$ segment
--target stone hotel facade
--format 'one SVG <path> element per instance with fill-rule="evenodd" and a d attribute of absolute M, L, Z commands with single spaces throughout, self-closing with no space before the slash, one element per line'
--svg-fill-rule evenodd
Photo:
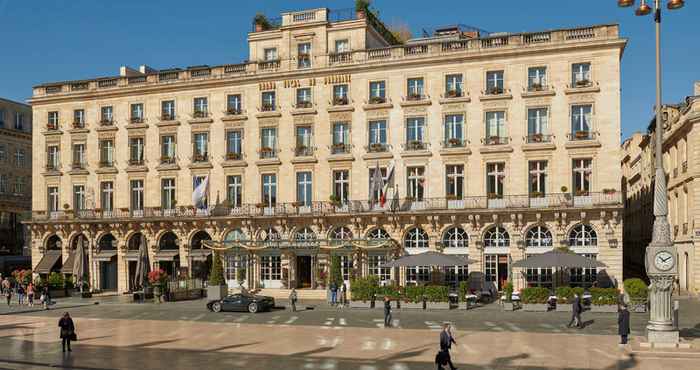
<path fill-rule="evenodd" d="M 212 253 L 204 244 L 225 248 L 225 271 L 232 287 L 239 278 L 248 288 L 318 288 L 334 256 L 340 256 L 344 279 L 356 273 L 407 284 L 430 280 L 433 271 L 427 267 L 386 269 L 380 266 L 395 256 L 437 250 L 470 258 L 476 262 L 442 271 L 453 285 L 471 275 L 473 284 L 490 284 L 500 289 L 509 277 L 517 285 L 552 285 L 551 269 L 522 270 L 511 268 L 511 262 L 564 245 L 607 264 L 602 270 L 572 270 L 570 279 L 578 285 L 622 280 L 622 213 L 620 155 L 620 60 L 626 43 L 615 24 L 517 34 L 488 34 L 480 30 L 446 27 L 424 37 L 399 43 L 374 14 L 315 9 L 282 14 L 281 19 L 265 21 L 248 34 L 249 63 L 156 70 L 146 66 L 135 69 L 122 67 L 119 76 L 36 85 L 31 101 L 34 111 L 34 172 L 31 231 L 33 264 L 36 272 L 69 271 L 78 235 L 87 237 L 92 287 L 99 290 L 130 291 L 140 235 L 147 239 L 150 261 L 171 273 L 205 277 Z M 192 190 L 208 176 L 209 186 L 205 209 L 193 207 Z M 386 203 L 379 200 L 373 176 L 377 168 L 388 183 Z"/>

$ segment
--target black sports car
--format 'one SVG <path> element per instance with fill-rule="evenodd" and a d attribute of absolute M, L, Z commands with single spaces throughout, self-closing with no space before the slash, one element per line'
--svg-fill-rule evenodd
<path fill-rule="evenodd" d="M 238 293 L 229 295 L 220 300 L 214 300 L 207 303 L 207 308 L 213 312 L 230 311 L 247 311 L 251 313 L 255 313 L 260 311 L 273 309 L 274 305 L 274 298 L 267 296 L 262 296 L 243 293 Z"/>

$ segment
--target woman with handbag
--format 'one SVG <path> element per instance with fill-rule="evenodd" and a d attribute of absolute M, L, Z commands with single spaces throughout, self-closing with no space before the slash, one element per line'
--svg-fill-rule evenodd
<path fill-rule="evenodd" d="M 65 312 L 63 316 L 59 321 L 58 325 L 60 328 L 60 337 L 62 340 L 62 348 L 64 353 L 67 347 L 68 351 L 71 352 L 70 342 L 78 339 L 75 333 L 75 327 L 73 321 L 68 312 Z"/>

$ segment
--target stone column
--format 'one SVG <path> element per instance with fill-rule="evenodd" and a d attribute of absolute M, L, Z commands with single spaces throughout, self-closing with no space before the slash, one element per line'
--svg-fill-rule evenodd
<path fill-rule="evenodd" d="M 117 282 L 117 292 L 122 293 L 129 291 L 129 276 L 128 261 L 126 261 L 126 247 L 127 249 L 126 241 L 123 241 L 118 244 L 117 249 L 117 269 L 118 273 Z"/>
<path fill-rule="evenodd" d="M 651 284 L 649 288 L 650 301 L 652 302 L 649 322 L 647 329 L 648 340 L 652 343 L 678 343 L 679 339 L 679 332 L 673 328 L 672 319 L 672 289 L 675 276 L 671 275 L 660 275 L 656 276 L 650 276 Z"/>

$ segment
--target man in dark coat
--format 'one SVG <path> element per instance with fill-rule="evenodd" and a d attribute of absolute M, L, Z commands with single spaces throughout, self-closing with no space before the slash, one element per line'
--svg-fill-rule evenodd
<path fill-rule="evenodd" d="M 452 370 L 456 370 L 456 368 L 451 361 L 451 357 L 449 353 L 452 343 L 457 344 L 453 337 L 450 330 L 450 323 L 443 323 L 443 330 L 440 335 L 440 349 L 443 354 L 442 356 L 446 357 L 446 361 Z"/>
<path fill-rule="evenodd" d="M 297 293 L 294 287 L 292 289 L 289 296 L 290 305 L 291 303 L 292 312 L 296 312 Z"/>
<path fill-rule="evenodd" d="M 581 315 L 582 307 L 581 303 L 580 298 L 577 293 L 574 293 L 574 297 L 572 303 L 572 316 L 571 320 L 567 326 L 570 328 L 575 321 L 577 328 L 581 329 L 582 327 Z"/>
<path fill-rule="evenodd" d="M 338 287 L 335 281 L 333 280 L 330 285 L 331 297 L 331 305 L 334 306 L 336 305 L 337 301 L 337 293 Z"/>
<path fill-rule="evenodd" d="M 75 336 L 75 327 L 71 317 L 67 311 L 59 321 L 58 325 L 60 328 L 60 337 L 62 340 L 62 347 L 64 353 L 67 347 L 68 351 L 71 352 L 70 340 L 74 340 Z"/>
<path fill-rule="evenodd" d="M 388 296 L 384 296 L 384 326 L 387 327 L 391 327 L 392 323 L 391 308 L 390 299 Z"/>
<path fill-rule="evenodd" d="M 628 341 L 628 336 L 630 333 L 630 314 L 627 308 L 627 304 L 622 303 L 618 312 L 618 333 L 621 337 L 620 345 L 626 345 Z"/>

